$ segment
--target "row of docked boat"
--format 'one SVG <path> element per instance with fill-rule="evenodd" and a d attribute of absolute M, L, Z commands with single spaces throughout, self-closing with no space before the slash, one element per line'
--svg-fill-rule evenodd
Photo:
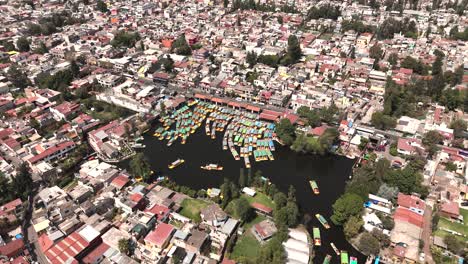
<path fill-rule="evenodd" d="M 251 165 L 250 156 L 253 156 L 254 160 L 258 162 L 261 161 L 274 160 L 273 151 L 275 151 L 274 140 L 274 134 L 275 124 L 264 122 L 258 120 L 258 115 L 233 109 L 229 109 L 228 111 L 220 110 L 222 114 L 216 115 L 223 117 L 220 119 L 216 119 L 216 123 L 223 120 L 232 120 L 229 123 L 225 122 L 222 124 L 228 124 L 223 137 L 222 146 L 223 150 L 230 150 L 233 157 L 237 160 L 244 158 L 245 167 L 250 169 Z"/>
<path fill-rule="evenodd" d="M 181 144 L 185 144 L 190 134 L 193 134 L 202 124 L 202 123 L 206 118 L 215 108 L 212 104 L 196 101 L 198 100 L 192 100 L 186 105 L 174 111 L 172 114 L 161 117 L 159 120 L 161 122 L 162 126 L 156 129 L 154 133 L 154 136 L 159 138 L 159 140 L 168 140 L 167 146 L 171 146 L 179 137 L 181 140 Z"/>

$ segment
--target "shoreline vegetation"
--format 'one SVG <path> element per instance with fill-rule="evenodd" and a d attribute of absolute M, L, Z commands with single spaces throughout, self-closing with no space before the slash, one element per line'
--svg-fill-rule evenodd
<path fill-rule="evenodd" d="M 199 211 L 212 203 L 216 203 L 227 213 L 232 217 L 240 221 L 240 226 L 243 230 L 243 234 L 234 234 L 226 247 L 225 256 L 232 258 L 239 262 L 246 263 L 284 263 L 286 260 L 286 254 L 282 243 L 288 239 L 288 228 L 298 227 L 300 219 L 300 213 L 296 198 L 296 191 L 294 187 L 290 186 L 287 193 L 281 192 L 275 185 L 265 178 L 259 169 L 253 175 L 250 168 L 246 174 L 242 168 L 237 183 L 226 178 L 220 188 L 220 195 L 215 197 L 209 197 L 206 190 L 199 190 L 197 191 L 186 186 L 179 185 L 167 178 L 159 183 L 163 186 L 185 194 L 189 197 L 184 200 L 182 204 L 180 214 L 191 219 L 196 223 L 201 223 Z M 258 242 L 252 234 L 250 228 L 255 224 L 266 219 L 270 219 L 276 224 L 277 232 L 269 239 L 263 243 Z M 261 214 L 256 212 L 252 206 L 253 203 L 259 203 L 274 210 L 271 216 Z M 256 195 L 252 197 L 242 193 L 242 187 L 249 187 L 255 189 Z"/>

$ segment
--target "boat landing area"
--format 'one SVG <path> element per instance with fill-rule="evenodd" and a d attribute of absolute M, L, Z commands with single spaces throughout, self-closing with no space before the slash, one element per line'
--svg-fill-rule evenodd
<path fill-rule="evenodd" d="M 153 135 L 161 140 L 167 140 L 167 146 L 170 146 L 179 140 L 181 144 L 185 144 L 191 134 L 195 133 L 197 129 L 204 126 L 206 135 L 212 139 L 216 139 L 217 136 L 222 136 L 222 149 L 230 151 L 234 159 L 243 161 L 246 168 L 251 168 L 251 160 L 257 162 L 274 160 L 275 142 L 277 140 L 275 132 L 275 124 L 260 120 L 259 114 L 253 113 L 238 109 L 217 105 L 195 99 L 190 101 L 185 105 L 169 114 L 159 119 L 161 126 L 156 129 Z"/>

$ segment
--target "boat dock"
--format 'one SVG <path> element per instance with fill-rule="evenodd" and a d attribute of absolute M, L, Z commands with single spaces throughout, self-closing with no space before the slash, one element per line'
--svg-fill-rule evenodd
<path fill-rule="evenodd" d="M 244 157 L 244 164 L 246 168 L 250 168 L 251 164 L 250 155 L 255 162 L 268 161 L 274 161 L 274 156 L 276 136 L 274 123 L 266 122 L 260 120 L 259 114 L 223 106 L 219 106 L 212 103 L 196 100 L 190 102 L 190 103 L 159 119 L 162 125 L 155 130 L 153 135 L 160 140 L 167 140 L 167 146 L 169 147 L 180 139 L 181 144 L 185 144 L 191 134 L 195 133 L 197 129 L 205 123 L 205 134 L 215 141 L 217 132 L 223 133 L 222 142 L 222 150 L 230 150 L 232 155 L 235 160 L 239 160 Z"/>

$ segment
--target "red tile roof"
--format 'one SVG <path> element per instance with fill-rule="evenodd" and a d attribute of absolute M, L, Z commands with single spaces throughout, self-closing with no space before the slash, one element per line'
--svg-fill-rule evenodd
<path fill-rule="evenodd" d="M 125 175 L 121 174 L 115 178 L 111 183 L 113 185 L 119 188 L 123 188 L 129 181 L 129 178 Z"/>
<path fill-rule="evenodd" d="M 407 208 L 414 208 L 422 210 L 426 209 L 425 208 L 425 202 L 418 197 L 416 196 L 408 195 L 401 193 L 399 193 L 398 196 L 398 205 Z"/>
<path fill-rule="evenodd" d="M 79 254 L 91 244 L 85 239 L 77 232 L 74 232 L 53 246 L 45 252 L 45 254 L 49 261 L 53 264 L 62 264 L 71 262 L 76 262 L 75 257 Z"/>
<path fill-rule="evenodd" d="M 164 223 L 160 223 L 156 228 L 145 237 L 144 241 L 147 243 L 153 244 L 158 247 L 161 248 L 163 247 L 167 240 L 171 237 L 174 230 L 174 226 Z"/>
<path fill-rule="evenodd" d="M 8 257 L 11 258 L 16 256 L 23 251 L 24 247 L 24 243 L 23 239 L 16 239 L 18 240 L 14 240 L 6 244 L 7 245 L 0 246 L 0 255 L 3 255 Z"/>
<path fill-rule="evenodd" d="M 40 247 L 42 251 L 43 252 L 44 252 L 51 248 L 54 244 L 55 243 L 51 240 L 50 239 L 46 233 L 44 233 L 38 238 L 38 242 Z"/>
<path fill-rule="evenodd" d="M 404 258 L 406 253 L 406 248 L 402 246 L 398 245 L 394 247 L 393 253 L 394 255 L 400 258 Z"/>
<path fill-rule="evenodd" d="M 102 243 L 90 252 L 83 258 L 82 262 L 86 264 L 90 264 L 97 263 L 97 260 L 101 257 L 102 257 L 105 252 L 111 247 L 105 243 Z"/>
<path fill-rule="evenodd" d="M 168 207 L 161 205 L 155 204 L 152 208 L 144 210 L 147 212 L 150 212 L 156 215 L 157 220 L 161 220 L 161 218 L 162 218 L 170 212 L 170 210 Z"/>
<path fill-rule="evenodd" d="M 317 136 L 321 136 L 325 131 L 328 127 L 326 125 L 322 125 L 324 126 L 316 127 L 314 128 L 309 131 L 310 134 Z"/>
<path fill-rule="evenodd" d="M 255 202 L 250 205 L 255 209 L 263 212 L 269 214 L 271 214 L 272 210 L 273 209 L 260 203 Z"/>
<path fill-rule="evenodd" d="M 76 144 L 72 141 L 64 141 L 66 142 L 62 142 L 52 147 L 29 159 L 30 164 L 31 163 L 35 163 L 42 160 L 47 157 L 54 154 L 55 153 L 67 148 L 75 145 Z"/>
<path fill-rule="evenodd" d="M 448 203 L 444 203 L 441 207 L 441 212 L 451 215 L 455 217 L 458 217 L 460 213 L 460 209 L 458 203 L 454 202 L 446 202 Z"/>
<path fill-rule="evenodd" d="M 130 198 L 133 201 L 137 203 L 141 201 L 143 199 L 143 195 L 142 195 L 139 193 L 135 193 L 131 195 Z"/>
<path fill-rule="evenodd" d="M 0 207 L 0 215 L 5 214 L 3 213 L 8 213 L 16 209 L 17 207 L 22 205 L 22 203 L 21 199 L 17 198 L 17 199 L 11 201 L 1 206 Z"/>
<path fill-rule="evenodd" d="M 420 228 L 424 227 L 423 226 L 424 219 L 422 215 L 416 213 L 408 209 L 402 207 L 398 207 L 395 212 L 394 215 L 394 220 L 397 221 L 401 221 L 409 223 L 416 226 Z"/>
<path fill-rule="evenodd" d="M 6 138 L 14 132 L 14 130 L 10 128 L 6 128 L 8 129 L 4 129 L 0 130 L 0 139 L 4 139 Z"/>
<path fill-rule="evenodd" d="M 235 264 L 237 263 L 233 260 L 229 260 L 231 259 L 224 258 L 221 263 L 222 264 Z"/>

